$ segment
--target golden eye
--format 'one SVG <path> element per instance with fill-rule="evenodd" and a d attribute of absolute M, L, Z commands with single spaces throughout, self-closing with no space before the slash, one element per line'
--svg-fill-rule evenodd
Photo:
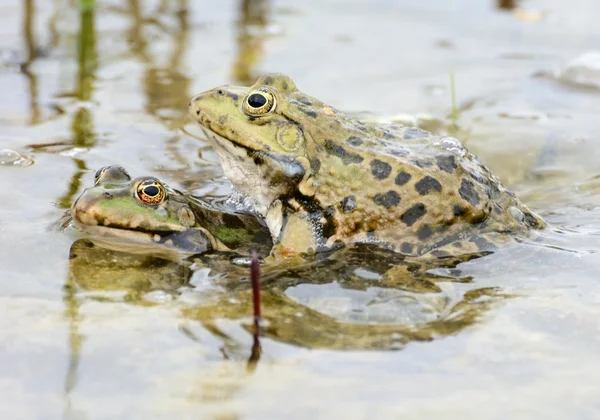
<path fill-rule="evenodd" d="M 165 196 L 165 190 L 162 184 L 157 180 L 153 178 L 149 178 L 142 181 L 138 184 L 137 189 L 137 195 L 139 199 L 143 202 L 147 204 L 159 204 L 164 200 Z"/>
<path fill-rule="evenodd" d="M 266 88 L 261 88 L 254 91 L 249 94 L 244 101 L 243 106 L 245 113 L 251 116 L 259 116 L 264 115 L 271 111 L 275 108 L 275 97 L 271 91 Z"/>

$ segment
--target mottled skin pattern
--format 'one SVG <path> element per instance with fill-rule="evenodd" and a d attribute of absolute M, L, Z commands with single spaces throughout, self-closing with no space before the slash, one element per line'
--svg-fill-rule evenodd
<path fill-rule="evenodd" d="M 367 124 L 349 117 L 318 100 L 299 91 L 291 79 L 282 74 L 269 74 L 262 77 L 251 87 L 222 86 L 197 95 L 190 102 L 189 113 L 202 125 L 220 157 L 225 173 L 236 188 L 254 199 L 258 210 L 265 218 L 278 248 L 296 251 L 309 251 L 332 245 L 336 241 L 349 242 L 356 241 L 379 242 L 408 255 L 442 255 L 486 251 L 494 248 L 494 244 L 506 240 L 509 233 L 526 233 L 532 228 L 542 228 L 546 223 L 523 204 L 481 163 L 455 139 L 435 136 L 420 129 L 395 125 Z M 256 98 L 255 93 L 272 101 L 263 107 L 264 114 L 255 112 Z"/>
<path fill-rule="evenodd" d="M 268 229 L 260 219 L 251 214 L 238 212 L 228 207 L 224 202 L 187 195 L 171 188 L 153 177 L 140 177 L 132 180 L 127 172 L 119 166 L 102 167 L 97 173 L 94 187 L 87 188 L 73 204 L 70 211 L 75 224 L 79 229 L 97 236 L 121 239 L 131 242 L 153 244 L 188 252 L 199 253 L 210 251 L 226 251 L 233 250 L 244 252 L 254 247 L 267 254 L 272 244 Z M 157 188 L 153 192 L 159 191 L 160 195 L 156 195 L 155 203 L 148 203 L 141 199 L 140 185 L 150 185 Z"/>

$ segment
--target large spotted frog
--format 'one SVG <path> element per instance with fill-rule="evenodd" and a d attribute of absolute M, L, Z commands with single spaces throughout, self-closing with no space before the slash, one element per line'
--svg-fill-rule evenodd
<path fill-rule="evenodd" d="M 71 206 L 70 213 L 75 226 L 93 237 L 104 238 L 110 242 L 120 242 L 124 245 L 131 245 L 135 250 L 162 248 L 187 253 L 201 253 L 209 251 L 236 251 L 244 254 L 252 247 L 265 254 L 269 252 L 272 244 L 269 232 L 261 219 L 250 213 L 238 211 L 227 204 L 224 200 L 196 197 L 177 191 L 154 177 L 146 176 L 132 179 L 125 169 L 119 166 L 106 166 L 96 172 L 94 186 L 86 189 Z"/>
<path fill-rule="evenodd" d="M 337 242 L 377 242 L 408 255 L 418 256 L 429 253 L 438 256 L 488 251 L 515 234 L 523 234 L 545 226 L 543 219 L 524 205 L 472 154 L 455 138 L 436 136 L 416 128 L 397 125 L 369 124 L 350 117 L 317 99 L 299 91 L 291 78 L 281 74 L 266 74 L 251 87 L 221 86 L 194 96 L 189 105 L 190 115 L 200 123 L 219 156 L 224 172 L 235 188 L 252 198 L 258 211 L 265 219 L 278 250 L 283 253 L 313 251 L 329 247 Z"/>

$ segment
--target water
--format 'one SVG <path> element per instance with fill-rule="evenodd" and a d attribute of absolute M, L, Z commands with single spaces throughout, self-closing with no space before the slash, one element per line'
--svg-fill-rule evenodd
<path fill-rule="evenodd" d="M 600 369 L 598 256 L 600 227 L 599 79 L 594 53 L 600 44 L 597 20 L 600 6 L 595 0 L 458 1 L 218 1 L 99 1 L 96 10 L 79 11 L 67 2 L 26 1 L 0 4 L 0 89 L 0 149 L 11 163 L 0 165 L 2 200 L 0 206 L 0 418 L 349 418 L 597 418 Z M 197 126 L 186 121 L 186 105 L 193 94 L 226 82 L 248 83 L 267 70 L 289 73 L 301 89 L 347 112 L 383 120 L 408 119 L 440 133 L 458 137 L 530 206 L 554 225 L 537 245 L 523 244 L 453 267 L 440 266 L 424 271 L 382 250 L 351 249 L 264 274 L 263 310 L 266 324 L 258 361 L 251 331 L 251 304 L 246 267 L 215 257 L 189 265 L 137 255 L 106 251 L 50 228 L 102 165 L 120 164 L 134 176 L 155 174 L 174 187 L 198 193 L 227 193 L 230 188 Z M 456 109 L 452 112 L 451 74 L 454 78 Z"/>

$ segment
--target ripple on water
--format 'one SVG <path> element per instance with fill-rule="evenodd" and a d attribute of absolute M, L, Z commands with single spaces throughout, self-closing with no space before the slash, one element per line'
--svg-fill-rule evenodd
<path fill-rule="evenodd" d="M 34 160 L 15 151 L 10 149 L 2 149 L 0 152 L 0 166 L 17 166 L 26 167 L 32 165 L 34 162 Z"/>

